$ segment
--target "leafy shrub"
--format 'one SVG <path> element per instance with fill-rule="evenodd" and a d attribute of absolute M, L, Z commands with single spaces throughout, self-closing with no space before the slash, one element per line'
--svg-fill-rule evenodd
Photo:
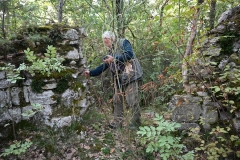
<path fill-rule="evenodd" d="M 10 146 L 8 149 L 4 149 L 6 150 L 0 155 L 0 157 L 5 157 L 12 154 L 15 155 L 19 155 L 26 152 L 26 151 L 32 144 L 32 142 L 28 140 L 29 141 L 27 141 L 23 143 L 16 141 L 11 145 Z"/>
<path fill-rule="evenodd" d="M 210 138 L 209 137 L 206 139 L 197 133 L 196 133 L 193 131 L 188 133 L 189 135 L 193 140 L 193 141 L 197 141 L 201 143 L 200 144 L 199 146 L 195 148 L 195 150 L 206 155 L 208 160 L 212 160 L 219 159 L 222 157 L 226 157 L 232 153 L 233 153 L 232 146 L 238 146 L 240 142 L 239 139 L 239 137 L 234 135 L 229 135 L 230 127 L 224 128 L 217 126 L 215 129 L 214 127 L 210 133 L 209 132 Z M 240 156 L 239 151 L 237 151 L 236 154 L 239 159 Z"/>
<path fill-rule="evenodd" d="M 175 137 L 173 136 L 173 132 L 177 130 L 175 129 L 181 126 L 180 125 L 179 123 L 165 121 L 163 117 L 158 114 L 156 114 L 154 119 L 154 123 L 158 126 L 149 126 L 139 127 L 139 131 L 136 133 L 141 136 L 140 139 L 140 143 L 144 145 L 147 145 L 146 152 L 149 153 L 155 152 L 159 152 L 161 157 L 165 160 L 167 160 L 173 158 L 184 159 L 188 159 L 190 160 L 194 158 L 193 151 L 189 152 L 185 155 L 181 155 L 182 151 L 185 146 L 182 144 L 180 144 L 181 137 Z"/>
<path fill-rule="evenodd" d="M 64 60 L 65 59 L 58 56 L 57 56 L 56 52 L 56 48 L 52 46 L 48 46 L 47 51 L 48 52 L 44 54 L 45 56 L 45 58 L 43 59 L 37 58 L 29 48 L 28 49 L 24 51 L 26 55 L 27 60 L 31 62 L 31 65 L 28 67 L 26 67 L 27 71 L 29 71 L 30 72 L 32 76 L 34 76 L 36 72 L 41 74 L 45 74 L 48 76 L 52 75 L 51 74 L 51 72 L 57 71 L 60 72 L 66 68 L 61 64 Z"/>
<path fill-rule="evenodd" d="M 222 72 L 214 72 L 214 75 L 219 77 L 215 80 L 222 83 L 215 83 L 215 85 L 211 87 L 212 89 L 213 94 L 215 95 L 218 100 L 221 100 L 223 106 L 228 108 L 231 107 L 230 110 L 231 114 L 232 113 L 239 108 L 238 103 L 239 105 L 240 97 L 239 99 L 240 91 L 239 83 L 240 81 L 240 71 L 237 69 L 234 70 L 228 65 L 227 64 Z"/>
<path fill-rule="evenodd" d="M 27 59 L 30 63 L 30 65 L 24 64 L 26 63 L 21 63 L 18 68 L 14 69 L 15 67 L 14 65 L 10 64 L 9 64 L 5 67 L 1 67 L 0 70 L 3 70 L 7 72 L 7 77 L 9 82 L 10 81 L 12 83 L 16 83 L 16 81 L 20 79 L 25 79 L 20 76 L 21 71 L 25 71 L 29 72 L 32 76 L 35 76 L 36 73 L 41 73 L 39 74 L 50 76 L 52 72 L 56 72 L 54 71 L 60 72 L 64 70 L 65 70 L 66 67 L 62 65 L 62 63 L 64 60 L 64 58 L 58 56 L 56 52 L 56 48 L 52 46 L 48 46 L 47 51 L 44 58 L 38 58 L 29 48 L 23 52 L 27 55 L 26 56 Z"/>

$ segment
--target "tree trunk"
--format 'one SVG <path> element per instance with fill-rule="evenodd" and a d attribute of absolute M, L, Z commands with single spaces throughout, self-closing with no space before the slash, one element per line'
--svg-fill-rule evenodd
<path fill-rule="evenodd" d="M 123 8 L 123 2 L 124 4 L 123 0 L 116 0 L 116 9 L 117 25 L 117 33 L 119 38 L 124 37 L 124 31 L 125 33 L 124 28 L 124 23 Z"/>
<path fill-rule="evenodd" d="M 5 17 L 7 10 L 8 6 L 8 2 L 6 1 L 2 1 L 4 2 L 0 2 L 1 8 L 1 10 L 0 10 L 2 13 L 1 21 L 1 25 L 2 35 L 3 39 L 6 39 L 5 24 Z"/>
<path fill-rule="evenodd" d="M 188 66 L 187 57 L 192 54 L 193 46 L 194 42 L 197 32 L 197 23 L 199 18 L 200 12 L 200 5 L 205 1 L 203 0 L 198 0 L 197 7 L 194 18 L 192 22 L 191 33 L 189 38 L 187 44 L 184 56 L 183 58 L 182 69 L 183 86 L 185 91 L 187 92 L 191 92 L 192 90 L 191 86 L 189 84 L 188 77 L 189 79 L 188 72 L 188 68 L 191 66 Z"/>
<path fill-rule="evenodd" d="M 209 19 L 209 23 L 210 29 L 211 31 L 214 27 L 215 18 L 216 12 L 216 0 L 211 0 L 210 10 Z"/>
<path fill-rule="evenodd" d="M 59 2 L 58 9 L 58 22 L 61 23 L 62 21 L 63 8 L 65 1 L 64 0 L 60 0 Z"/>
<path fill-rule="evenodd" d="M 2 31 L 2 35 L 3 39 L 6 39 L 5 28 L 5 8 L 3 8 L 2 15 L 2 28 L 1 26 Z"/>

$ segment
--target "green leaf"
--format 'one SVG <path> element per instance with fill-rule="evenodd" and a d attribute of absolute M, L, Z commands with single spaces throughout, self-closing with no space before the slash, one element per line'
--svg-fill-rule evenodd
<path fill-rule="evenodd" d="M 210 64 L 214 65 L 218 65 L 217 64 L 216 62 L 210 62 Z"/>
<path fill-rule="evenodd" d="M 151 129 L 147 126 L 144 126 L 145 129 L 147 129 L 145 130 L 149 132 L 150 130 Z"/>
<path fill-rule="evenodd" d="M 216 86 L 214 87 L 215 91 L 216 92 L 217 92 L 221 90 L 220 87 Z"/>
<path fill-rule="evenodd" d="M 237 140 L 234 144 L 235 146 L 239 146 L 240 144 L 240 140 Z"/>
<path fill-rule="evenodd" d="M 153 147 L 150 145 L 149 145 L 146 150 L 147 153 L 152 153 L 153 151 Z"/>
<path fill-rule="evenodd" d="M 151 132 L 147 132 L 146 136 L 149 137 L 151 137 Z"/>
<path fill-rule="evenodd" d="M 173 7 L 173 5 L 166 5 L 166 7 L 164 8 L 166 11 L 172 9 Z"/>
<path fill-rule="evenodd" d="M 232 99 L 231 101 L 230 99 L 229 104 L 234 104 L 235 103 Z"/>
<path fill-rule="evenodd" d="M 239 159 L 240 156 L 240 151 L 237 151 L 236 154 Z"/>

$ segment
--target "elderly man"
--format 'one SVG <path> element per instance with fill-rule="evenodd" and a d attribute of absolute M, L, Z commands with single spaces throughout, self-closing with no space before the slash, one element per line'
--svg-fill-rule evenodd
<path fill-rule="evenodd" d="M 129 107 L 131 110 L 131 114 L 130 119 L 131 117 L 130 129 L 134 129 L 140 125 L 140 110 L 138 94 L 139 81 L 141 81 L 143 73 L 140 65 L 132 49 L 130 42 L 126 38 L 120 39 L 116 38 L 115 34 L 110 31 L 105 31 L 102 35 L 103 43 L 107 49 L 108 53 L 103 59 L 103 63 L 96 68 L 92 70 L 88 70 L 84 71 L 84 76 L 98 76 L 108 68 L 110 68 L 113 77 L 114 85 L 114 97 L 113 101 L 114 105 L 114 120 L 109 125 L 109 127 L 114 129 L 117 128 L 122 127 L 122 123 L 124 119 L 123 109 L 124 97 Z"/>

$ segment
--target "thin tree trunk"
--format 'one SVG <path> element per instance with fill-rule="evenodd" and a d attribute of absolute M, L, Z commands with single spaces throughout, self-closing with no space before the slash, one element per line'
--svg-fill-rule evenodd
<path fill-rule="evenodd" d="M 216 0 L 211 0 L 210 10 L 209 19 L 209 23 L 210 29 L 211 31 L 214 27 L 215 18 L 216 12 Z"/>
<path fill-rule="evenodd" d="M 5 6 L 2 11 L 3 12 L 2 15 L 2 27 L 1 28 L 2 32 L 2 36 L 5 40 L 6 39 L 5 26 Z"/>
<path fill-rule="evenodd" d="M 194 42 L 197 32 L 197 23 L 199 18 L 200 12 L 200 8 L 199 6 L 205 1 L 203 0 L 198 0 L 197 7 L 194 18 L 192 22 L 191 33 L 189 38 L 187 44 L 184 56 L 183 58 L 182 69 L 183 86 L 185 91 L 187 92 L 191 92 L 191 86 L 189 84 L 188 77 L 189 79 L 188 74 L 188 68 L 186 58 L 190 55 L 192 54 L 193 46 Z"/>
<path fill-rule="evenodd" d="M 103 1 L 107 9 L 108 15 L 110 18 L 111 16 L 111 11 L 110 7 L 107 2 L 108 1 L 104 0 Z"/>
<path fill-rule="evenodd" d="M 116 0 L 116 9 L 117 25 L 117 32 L 119 37 L 124 37 L 124 24 L 123 26 L 124 22 L 123 9 L 123 2 L 124 4 L 123 0 Z"/>
<path fill-rule="evenodd" d="M 162 26 L 163 16 L 163 12 L 165 7 L 169 1 L 170 0 L 166 0 L 161 7 L 160 18 L 159 22 L 160 28 Z"/>
<path fill-rule="evenodd" d="M 65 1 L 64 0 L 60 0 L 59 2 L 58 9 L 58 22 L 61 23 L 62 21 L 62 20 L 63 14 L 62 16 L 63 12 L 63 8 Z"/>

